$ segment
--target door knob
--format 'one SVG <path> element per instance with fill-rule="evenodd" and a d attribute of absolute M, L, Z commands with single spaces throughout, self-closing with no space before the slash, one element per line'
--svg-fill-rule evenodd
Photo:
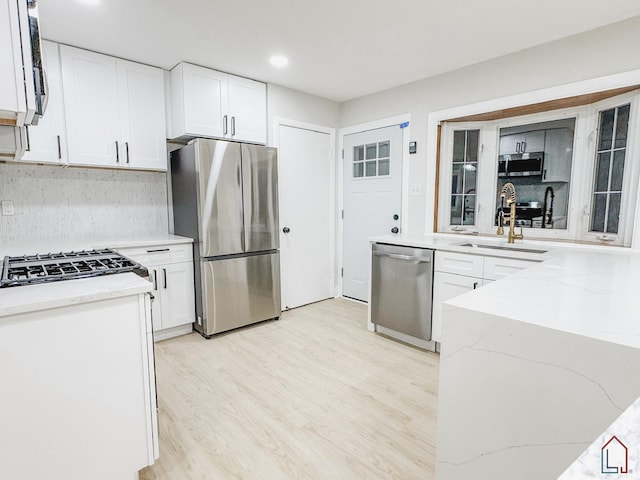
<path fill-rule="evenodd" d="M 398 220 L 399 219 L 399 215 L 398 214 L 394 214 L 393 217 L 394 220 Z"/>
<path fill-rule="evenodd" d="M 290 232 L 290 228 L 289 227 L 285 227 L 281 230 L 284 231 L 282 232 L 286 234 Z"/>
<path fill-rule="evenodd" d="M 399 232 L 399 228 L 397 227 L 393 227 L 391 230 L 392 233 L 397 234 Z"/>

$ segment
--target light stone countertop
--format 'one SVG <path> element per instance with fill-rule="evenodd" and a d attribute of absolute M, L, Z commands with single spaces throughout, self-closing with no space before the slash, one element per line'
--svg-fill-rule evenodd
<path fill-rule="evenodd" d="M 460 247 L 460 243 L 504 244 L 505 240 L 479 236 L 435 234 L 424 236 L 393 236 L 371 237 L 369 241 L 466 253 L 541 261 L 520 272 L 449 300 L 447 304 L 475 311 L 507 318 L 566 332 L 640 349 L 640 323 L 637 319 L 640 306 L 640 252 L 627 248 L 530 241 L 515 241 L 514 247 L 548 250 L 545 254 L 538 253 L 530 254 L 519 252 L 469 247 Z"/>
<path fill-rule="evenodd" d="M 5 256 L 17 256 L 37 253 L 41 254 L 53 252 L 61 252 L 85 250 L 97 248 L 121 248 L 145 246 L 170 245 L 176 244 L 193 243 L 193 239 L 185 237 L 169 234 L 161 234 L 130 238 L 126 237 L 110 238 L 99 238 L 101 237 L 69 240 L 27 240 L 0 245 L 0 260 Z"/>
<path fill-rule="evenodd" d="M 118 298 L 152 291 L 152 283 L 134 273 L 123 273 L 95 277 L 53 282 L 24 286 L 4 288 L 0 289 L 0 321 L 5 317 L 31 312 L 45 310 L 108 299 Z"/>
<path fill-rule="evenodd" d="M 149 281 L 133 273 L 105 275 L 96 277 L 59 281 L 27 286 L 0 288 L 0 317 L 95 301 L 110 298 L 116 298 L 151 291 L 152 285 Z M 167 234 L 133 238 L 102 239 L 98 238 L 87 239 L 51 241 L 47 240 L 17 242 L 10 244 L 0 245 L 0 263 L 5 256 L 16 256 L 29 254 L 85 250 L 97 248 L 121 248 L 130 247 L 185 244 L 194 242 L 191 238 Z"/>

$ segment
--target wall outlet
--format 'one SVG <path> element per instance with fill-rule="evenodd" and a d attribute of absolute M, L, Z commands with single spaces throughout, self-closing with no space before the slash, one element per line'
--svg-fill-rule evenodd
<path fill-rule="evenodd" d="M 409 189 L 409 195 L 415 196 L 419 196 L 422 195 L 422 184 L 410 184 Z"/>
<path fill-rule="evenodd" d="M 14 216 L 15 214 L 14 205 L 13 201 L 2 201 L 1 204 L 2 215 L 5 216 Z"/>

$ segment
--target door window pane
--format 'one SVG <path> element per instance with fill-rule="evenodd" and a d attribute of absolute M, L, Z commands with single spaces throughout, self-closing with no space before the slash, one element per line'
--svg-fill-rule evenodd
<path fill-rule="evenodd" d="M 377 145 L 375 144 L 370 144 L 366 146 L 366 158 L 367 160 L 374 159 L 377 157 Z"/>
<path fill-rule="evenodd" d="M 364 160 L 364 146 L 356 146 L 355 148 L 354 146 L 354 151 L 353 158 L 354 162 L 356 161 L 360 161 Z"/>
<path fill-rule="evenodd" d="M 476 190 L 479 149 L 479 130 L 455 130 L 453 134 L 453 158 L 451 184 L 451 209 L 450 220 L 452 225 L 475 225 L 476 216 Z"/>
<path fill-rule="evenodd" d="M 618 150 L 613 152 L 613 162 L 611 176 L 611 191 L 622 191 L 625 155 L 626 151 L 624 150 Z"/>
<path fill-rule="evenodd" d="M 379 158 L 385 158 L 390 156 L 390 144 L 389 140 L 384 142 L 380 142 L 378 145 L 378 154 Z"/>
<path fill-rule="evenodd" d="M 353 176 L 357 178 L 359 177 L 363 177 L 364 173 L 364 164 L 362 163 L 354 163 L 353 170 Z"/>
<path fill-rule="evenodd" d="M 615 109 L 605 111 L 601 112 L 600 117 L 599 137 L 598 148 L 600 150 L 606 150 L 611 149 L 614 125 Z"/>
<path fill-rule="evenodd" d="M 607 233 L 616 233 L 618 232 L 620 209 L 621 193 L 610 193 L 608 212 L 607 217 Z"/>
<path fill-rule="evenodd" d="M 389 175 L 389 159 L 383 159 L 378 161 L 378 176 L 382 176 Z"/>
<path fill-rule="evenodd" d="M 367 161 L 366 164 L 366 176 L 369 177 L 376 176 L 376 161 Z"/>

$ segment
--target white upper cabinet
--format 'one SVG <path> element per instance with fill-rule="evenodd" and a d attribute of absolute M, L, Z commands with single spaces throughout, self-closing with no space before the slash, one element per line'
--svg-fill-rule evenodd
<path fill-rule="evenodd" d="M 172 107 L 172 138 L 187 136 L 224 137 L 228 130 L 228 117 L 226 113 L 228 102 L 228 75 L 223 73 L 185 63 L 181 63 L 171 71 Z"/>
<path fill-rule="evenodd" d="M 67 162 L 67 141 L 63 97 L 63 91 L 58 43 L 43 41 L 41 45 L 41 51 L 47 80 L 48 92 L 48 102 L 46 112 L 37 125 L 28 126 L 28 148 L 21 160 L 42 163 L 63 164 Z"/>
<path fill-rule="evenodd" d="M 266 133 L 267 129 L 266 120 L 267 115 L 266 108 L 266 84 L 240 77 L 229 75 L 229 110 L 230 122 L 228 135 L 235 140 L 244 140 L 259 143 L 266 143 Z"/>
<path fill-rule="evenodd" d="M 97 166 L 116 166 L 120 161 L 120 143 L 118 98 L 117 63 L 115 58 L 67 46 L 61 45 L 60 49 L 63 80 L 63 85 L 68 141 L 69 164 Z"/>
<path fill-rule="evenodd" d="M 143 169 L 166 170 L 167 166 L 164 94 L 164 76 L 161 69 L 132 62 L 118 59 L 117 66 L 120 113 L 121 138 L 124 143 L 124 155 L 121 159 L 127 166 Z"/>
<path fill-rule="evenodd" d="M 63 45 L 60 47 L 68 143 L 69 163 L 80 165 L 166 170 L 164 91 L 164 80 L 162 70 Z"/>
<path fill-rule="evenodd" d="M 0 0 L 0 119 L 2 124 L 22 126 L 30 124 L 34 114 L 36 101 L 33 80 L 30 35 L 27 13 L 27 6 L 26 1 L 7 0 Z"/>
<path fill-rule="evenodd" d="M 181 63 L 171 71 L 172 138 L 187 137 L 203 137 L 220 138 L 266 144 L 266 84 L 186 63 Z"/>

